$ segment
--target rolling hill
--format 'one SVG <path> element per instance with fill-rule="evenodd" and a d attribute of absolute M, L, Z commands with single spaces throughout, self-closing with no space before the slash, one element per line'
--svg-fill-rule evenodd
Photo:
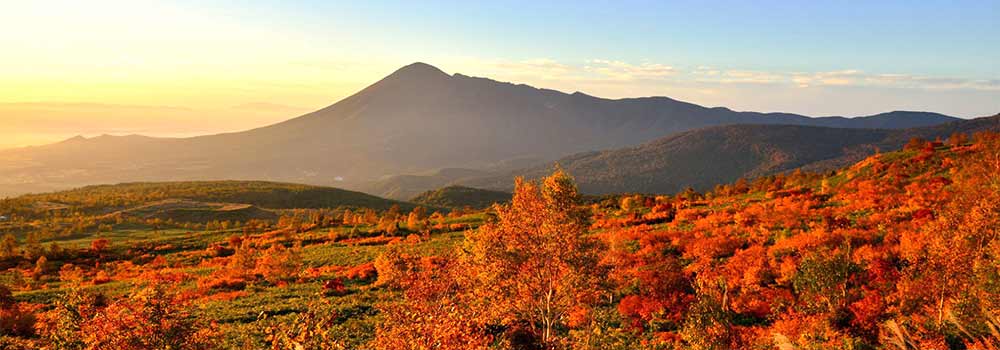
<path fill-rule="evenodd" d="M 637 146 L 599 152 L 586 152 L 560 159 L 556 163 L 575 177 L 582 192 L 592 194 L 631 192 L 658 193 L 675 193 L 689 186 L 704 191 L 715 185 L 732 182 L 742 177 L 750 178 L 783 172 L 798 168 L 817 171 L 836 169 L 860 160 L 878 151 L 899 149 L 914 137 L 932 140 L 939 138 L 944 139 L 956 132 L 969 134 L 979 131 L 1000 131 L 1000 115 L 927 127 L 897 130 L 879 129 L 851 129 L 785 125 L 739 125 L 719 126 L 690 131 L 662 138 Z M 551 172 L 552 166 L 545 165 L 484 177 L 462 179 L 457 183 L 473 187 L 500 190 L 509 190 L 512 176 L 539 178 Z"/>
<path fill-rule="evenodd" d="M 239 204 L 268 209 L 323 208 L 351 207 L 384 210 L 398 204 L 401 209 L 411 209 L 416 206 L 411 203 L 389 200 L 363 193 L 328 187 L 257 181 L 201 181 L 196 182 L 128 183 L 113 185 L 98 185 L 51 193 L 23 195 L 12 200 L 40 203 L 51 203 L 86 210 L 93 208 L 105 209 L 113 208 L 143 212 L 152 212 L 188 208 L 219 210 L 256 210 L 248 207 L 227 207 L 222 204 Z"/>
<path fill-rule="evenodd" d="M 496 203 L 502 203 L 510 201 L 512 197 L 511 193 L 505 192 L 486 190 L 461 186 L 449 186 L 439 189 L 425 192 L 411 199 L 411 202 L 425 205 L 452 208 L 462 208 L 467 206 L 479 209 L 488 207 Z"/>
<path fill-rule="evenodd" d="M 201 223 L 216 221 L 247 222 L 254 219 L 258 220 L 275 221 L 280 216 L 275 212 L 247 204 L 225 203 L 210 203 L 187 200 L 169 199 L 154 202 L 114 213 L 118 214 L 138 217 L 144 219 L 151 219 L 172 220 L 176 222 Z"/>
<path fill-rule="evenodd" d="M 284 122 L 243 132 L 187 138 L 156 138 L 140 136 L 77 137 L 51 145 L 0 151 L 0 196 L 78 187 L 91 184 L 145 181 L 233 180 L 263 180 L 315 184 L 367 190 L 371 183 L 392 175 L 420 173 L 442 168 L 479 169 L 514 159 L 536 159 L 551 160 L 573 153 L 632 146 L 671 134 L 713 125 L 746 124 L 783 124 L 854 128 L 900 128 L 939 124 L 956 118 L 925 112 L 894 112 L 859 118 L 826 117 L 815 118 L 785 113 L 738 112 L 725 108 L 709 108 L 664 97 L 605 99 L 578 92 L 568 93 L 456 74 L 450 75 L 428 64 L 416 63 L 404 67 L 359 92 L 325 108 Z M 398 193 L 404 196 L 419 192 Z"/>

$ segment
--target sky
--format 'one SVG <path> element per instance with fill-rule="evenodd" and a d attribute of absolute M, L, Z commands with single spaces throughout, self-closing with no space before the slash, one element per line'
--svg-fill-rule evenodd
<path fill-rule="evenodd" d="M 445 71 L 609 98 L 665 96 L 707 106 L 767 112 L 790 112 L 816 116 L 860 116 L 895 110 L 926 110 L 967 118 L 1000 113 L 1000 1 L 489 1 L 88 1 L 0 1 L 0 148 L 44 144 L 77 135 L 130 134 L 185 136 L 243 130 L 285 120 L 330 105 L 410 62 L 427 62 Z"/>

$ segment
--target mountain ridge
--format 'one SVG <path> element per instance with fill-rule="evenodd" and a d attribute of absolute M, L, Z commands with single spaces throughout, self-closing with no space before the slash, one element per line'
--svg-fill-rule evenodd
<path fill-rule="evenodd" d="M 1000 114 L 993 116 L 952 122 L 934 126 L 894 130 L 884 129 L 851 129 L 788 125 L 723 125 L 688 131 L 665 137 L 636 146 L 603 151 L 579 153 L 556 160 L 557 164 L 575 177 L 582 192 L 590 194 L 633 192 L 656 193 L 675 193 L 689 186 L 699 190 L 706 190 L 717 184 L 730 183 L 740 178 L 751 178 L 774 174 L 800 168 L 812 171 L 824 171 L 838 168 L 860 160 L 881 150 L 900 149 L 913 137 L 929 140 L 948 138 L 953 133 L 968 134 L 981 131 L 1000 131 Z M 502 174 L 457 180 L 453 184 L 492 190 L 509 190 L 510 179 L 515 176 L 538 178 L 551 171 L 551 166 L 538 166 Z"/>
<path fill-rule="evenodd" d="M 240 132 L 182 138 L 122 137 L 95 138 L 28 148 L 0 151 L 0 194 L 24 193 L 26 189 L 39 188 L 47 190 L 76 187 L 89 184 L 140 181 L 223 180 L 265 180 L 335 186 L 356 189 L 385 176 L 416 173 L 443 168 L 481 168 L 511 159 L 530 158 L 552 160 L 578 152 L 631 146 L 674 133 L 714 125 L 747 123 L 758 124 L 829 124 L 864 127 L 863 120 L 811 118 L 795 114 L 743 112 L 701 106 L 664 97 L 605 99 L 579 93 L 569 94 L 559 91 L 456 74 L 450 75 L 424 62 L 405 66 L 356 93 L 322 109 L 275 124 Z M 950 121 L 954 117 L 926 114 L 928 119 L 915 121 L 922 124 Z M 912 122 L 899 121 L 910 117 L 892 116 L 890 126 L 909 126 Z"/>

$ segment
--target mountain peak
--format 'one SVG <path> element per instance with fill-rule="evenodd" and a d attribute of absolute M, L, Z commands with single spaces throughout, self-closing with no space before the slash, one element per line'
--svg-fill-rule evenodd
<path fill-rule="evenodd" d="M 416 62 L 405 66 L 397 70 L 389 76 L 400 76 L 420 78 L 431 78 L 443 76 L 448 77 L 449 75 L 436 67 L 426 63 L 420 62 Z"/>

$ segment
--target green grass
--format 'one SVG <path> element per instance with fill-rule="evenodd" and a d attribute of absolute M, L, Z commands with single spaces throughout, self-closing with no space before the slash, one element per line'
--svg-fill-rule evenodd
<path fill-rule="evenodd" d="M 340 266 L 352 266 L 372 261 L 387 248 L 383 245 L 365 246 L 345 245 L 341 243 L 329 243 L 303 247 L 302 255 L 305 265 L 314 267 L 335 265 Z M 426 255 L 438 255 L 446 253 L 464 238 L 464 232 L 451 232 L 433 236 L 430 240 L 416 244 L 410 248 L 414 251 Z"/>
<path fill-rule="evenodd" d="M 163 229 L 159 230 L 147 229 L 125 229 L 108 232 L 101 232 L 83 237 L 63 238 L 56 238 L 43 241 L 43 245 L 53 241 L 61 246 L 59 247 L 77 249 L 88 248 L 95 239 L 106 239 L 110 240 L 109 253 L 121 255 L 133 248 L 140 248 L 149 249 L 160 247 L 172 246 L 172 248 L 158 251 L 158 255 L 163 255 L 174 252 L 206 249 L 211 243 L 224 241 L 230 235 L 242 233 L 238 230 L 222 231 L 194 231 L 182 229 Z"/>
<path fill-rule="evenodd" d="M 197 279 L 213 274 L 218 267 L 200 264 L 207 258 L 201 252 L 218 242 L 228 247 L 227 237 L 244 234 L 242 229 L 201 231 L 178 228 L 154 228 L 145 224 L 126 223 L 116 225 L 109 231 L 89 232 L 43 239 L 42 245 L 47 248 L 52 242 L 71 254 L 67 256 L 50 257 L 46 272 L 37 282 L 21 275 L 21 270 L 29 271 L 35 266 L 33 261 L 18 259 L 13 263 L 17 268 L 0 272 L 0 283 L 14 287 L 14 297 L 20 301 L 50 305 L 64 298 L 67 293 L 76 288 L 114 298 L 127 295 L 148 282 L 138 279 L 122 279 L 114 272 L 117 266 L 127 266 L 127 262 L 142 266 L 157 256 L 164 257 L 169 265 L 193 277 L 170 288 L 176 292 L 201 295 L 190 303 L 196 313 L 219 324 L 226 342 L 233 344 L 252 344 L 251 348 L 264 348 L 263 329 L 273 324 L 293 322 L 300 313 L 321 307 L 323 311 L 338 316 L 332 330 L 352 348 L 357 348 L 370 341 L 381 318 L 378 312 L 378 305 L 400 299 L 398 292 L 372 286 L 373 281 L 345 281 L 348 293 L 341 296 L 324 295 L 323 282 L 337 276 L 331 272 L 315 278 L 304 277 L 279 285 L 263 281 L 250 282 L 243 290 L 234 293 L 223 291 L 201 291 Z M 353 227 L 334 227 L 293 234 L 281 243 L 289 246 L 298 241 L 302 241 L 301 255 L 304 268 L 330 266 L 349 267 L 371 262 L 388 249 L 402 248 L 411 253 L 423 255 L 442 255 L 451 253 L 465 238 L 464 231 L 437 233 L 418 243 L 400 243 L 396 245 L 357 245 L 331 241 L 331 230 L 344 239 Z M 67 262 L 81 266 L 89 273 L 81 286 L 59 280 L 59 269 Z M 481 213 L 445 219 L 445 225 L 462 224 L 474 227 L 486 220 L 486 215 Z M 98 285 L 91 284 L 96 265 L 116 278 L 111 282 Z M 97 255 L 88 250 L 96 239 L 107 239 L 110 243 L 106 251 Z M 358 227 L 360 238 L 376 234 L 370 226 Z M 110 191 L 115 187 L 98 187 L 86 191 Z M 131 184 L 142 188 L 155 185 Z"/>

